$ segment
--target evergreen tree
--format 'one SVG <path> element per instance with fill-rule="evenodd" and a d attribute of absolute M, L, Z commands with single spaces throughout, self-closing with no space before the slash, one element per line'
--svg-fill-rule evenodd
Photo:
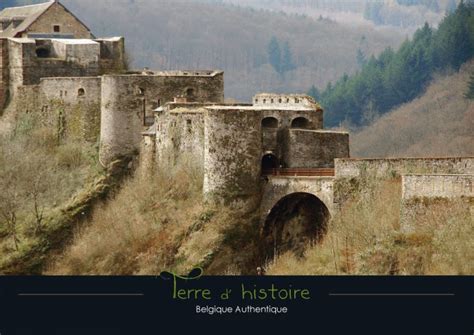
<path fill-rule="evenodd" d="M 469 99 L 474 100 L 474 73 L 470 76 L 470 80 L 468 84 L 468 89 L 465 95 L 465 98 Z"/>
<path fill-rule="evenodd" d="M 456 0 L 449 0 L 449 1 L 446 8 L 446 12 L 449 14 L 454 13 L 457 7 Z"/>
<path fill-rule="evenodd" d="M 363 67 L 367 62 L 367 61 L 366 57 L 364 53 L 360 48 L 359 50 L 358 48 L 356 57 L 357 63 L 360 66 L 358 67 Z"/>
<path fill-rule="evenodd" d="M 283 46 L 282 55 L 281 66 L 280 73 L 284 74 L 282 73 L 295 69 L 295 66 L 293 62 L 293 59 L 290 47 L 288 41 L 286 41 Z"/>
<path fill-rule="evenodd" d="M 281 50 L 280 45 L 277 38 L 273 36 L 267 48 L 267 51 L 269 62 L 275 70 L 276 72 L 281 73 Z"/>
<path fill-rule="evenodd" d="M 317 101 L 319 101 L 321 97 L 319 90 L 314 86 L 316 85 L 312 85 L 312 86 L 308 92 L 307 93 L 308 95 L 312 97 Z"/>

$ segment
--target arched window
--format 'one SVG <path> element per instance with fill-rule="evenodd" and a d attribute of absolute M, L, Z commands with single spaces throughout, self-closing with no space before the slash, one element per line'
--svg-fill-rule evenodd
<path fill-rule="evenodd" d="M 136 93 L 138 96 L 144 96 L 145 94 L 145 89 L 141 87 L 138 87 Z"/>
<path fill-rule="evenodd" d="M 36 54 L 38 58 L 46 58 L 50 57 L 50 52 L 49 48 L 45 47 L 39 47 L 37 48 L 36 49 Z"/>
<path fill-rule="evenodd" d="M 194 97 L 195 92 L 193 88 L 189 88 L 187 89 L 186 90 L 186 96 L 189 98 Z"/>
<path fill-rule="evenodd" d="M 309 126 L 309 120 L 303 117 L 298 117 L 294 119 L 291 124 L 291 128 L 296 128 L 307 129 Z"/>
<path fill-rule="evenodd" d="M 261 123 L 263 128 L 278 128 L 278 123 L 279 123 L 277 119 L 273 117 L 267 117 L 263 119 Z"/>
<path fill-rule="evenodd" d="M 85 96 L 85 90 L 83 88 L 79 88 L 78 91 L 78 97 L 82 97 Z"/>

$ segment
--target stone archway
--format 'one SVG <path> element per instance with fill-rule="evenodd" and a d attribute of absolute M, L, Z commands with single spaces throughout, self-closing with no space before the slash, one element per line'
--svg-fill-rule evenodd
<path fill-rule="evenodd" d="M 309 244 L 320 242 L 324 236 L 327 230 L 327 226 L 330 216 L 328 208 L 319 198 L 312 194 L 303 192 L 289 194 L 280 199 L 272 208 L 266 218 L 261 233 L 261 250 L 262 262 L 265 262 L 284 252 L 291 251 L 299 256 L 303 256 L 305 249 Z"/>
<path fill-rule="evenodd" d="M 261 166 L 262 174 L 263 174 L 267 173 L 273 169 L 277 169 L 279 166 L 279 161 L 277 157 L 272 153 L 267 153 L 262 157 Z"/>

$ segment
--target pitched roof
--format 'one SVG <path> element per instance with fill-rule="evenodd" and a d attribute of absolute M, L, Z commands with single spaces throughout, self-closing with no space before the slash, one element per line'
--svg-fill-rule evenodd
<path fill-rule="evenodd" d="M 55 3 L 53 0 L 49 2 L 33 5 L 6 8 L 0 12 L 0 21 L 10 21 L 15 18 L 22 19 L 24 20 L 16 28 L 12 23 L 5 30 L 0 32 L 0 37 L 15 37 L 17 33 L 21 32 L 25 30 L 33 23 Z"/>
<path fill-rule="evenodd" d="M 0 38 L 11 37 L 16 37 L 17 34 L 22 32 L 26 30 L 42 15 L 55 3 L 63 7 L 65 11 L 69 13 L 72 16 L 90 32 L 89 28 L 70 11 L 63 5 L 58 1 L 53 0 L 47 2 L 34 5 L 15 7 L 6 8 L 0 12 L 0 21 L 10 21 L 15 18 L 24 20 L 15 28 L 11 23 L 5 31 L 0 31 Z"/>

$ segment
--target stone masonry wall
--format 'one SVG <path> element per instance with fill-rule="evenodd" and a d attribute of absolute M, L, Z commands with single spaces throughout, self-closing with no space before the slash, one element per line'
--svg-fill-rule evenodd
<path fill-rule="evenodd" d="M 59 124 L 60 137 L 61 136 L 77 140 L 83 140 L 94 142 L 98 140 L 100 129 L 100 111 L 101 89 L 101 81 L 99 77 L 81 77 L 79 78 L 46 78 L 41 80 L 40 91 L 41 110 L 50 124 Z"/>
<path fill-rule="evenodd" d="M 432 198 L 447 198 L 474 197 L 474 175 L 404 175 L 402 178 L 402 198 L 406 200 L 423 197 Z"/>
<path fill-rule="evenodd" d="M 341 132 L 320 131 L 297 129 L 289 129 L 283 159 L 285 166 L 289 168 L 334 168 L 334 158 L 344 158 L 349 157 L 349 134 Z"/>
<path fill-rule="evenodd" d="M 169 167 L 177 164 L 182 159 L 186 159 L 198 168 L 203 169 L 204 141 L 204 114 L 205 110 L 202 106 L 198 108 L 178 108 L 170 110 L 157 117 L 156 124 L 156 160 L 160 166 Z"/>
<path fill-rule="evenodd" d="M 377 178 L 393 177 L 408 174 L 474 174 L 474 157 L 465 157 L 463 158 L 407 158 L 385 159 L 336 159 L 335 163 L 336 175 L 337 178 L 353 178 L 360 177 L 364 175 L 371 175 Z"/>
<path fill-rule="evenodd" d="M 145 124 L 146 117 L 153 117 L 153 110 L 159 106 L 171 101 L 175 96 L 186 94 L 191 88 L 193 93 L 193 99 L 198 102 L 223 102 L 223 73 L 205 76 L 189 76 L 183 75 L 175 76 L 153 75 L 119 75 L 111 76 L 107 75 L 102 77 L 101 138 L 101 144 L 100 155 L 102 164 L 106 165 L 119 156 L 130 155 L 137 153 L 139 149 L 141 140 L 141 133 Z"/>
<path fill-rule="evenodd" d="M 471 222 L 474 214 L 474 175 L 407 175 L 402 177 L 402 192 L 400 222 L 402 231 L 407 232 L 426 229 L 437 229 L 433 225 L 434 221 L 439 224 L 449 224 L 449 217 L 446 221 L 441 221 L 435 217 L 446 211 L 451 211 L 453 215 L 466 219 L 470 218 Z"/>
<path fill-rule="evenodd" d="M 9 82 L 9 69 L 8 42 L 6 39 L 0 39 L 0 116 L 8 98 Z"/>
<path fill-rule="evenodd" d="M 232 108 L 217 107 L 208 107 L 205 116 L 204 176 L 204 194 L 210 199 L 219 201 L 226 200 L 233 203 L 241 202 L 247 209 L 257 205 L 256 199 L 260 197 L 260 165 L 262 148 L 260 123 L 261 115 L 259 111 L 253 110 L 242 110 L 238 107 Z"/>
<path fill-rule="evenodd" d="M 75 38 L 85 38 L 83 39 L 93 38 L 93 36 L 86 26 L 85 26 L 64 7 L 61 4 L 57 3 L 53 5 L 31 25 L 22 37 L 26 37 L 28 33 L 46 33 L 50 34 L 55 33 L 53 29 L 54 25 L 60 25 L 60 34 L 73 34 Z"/>

